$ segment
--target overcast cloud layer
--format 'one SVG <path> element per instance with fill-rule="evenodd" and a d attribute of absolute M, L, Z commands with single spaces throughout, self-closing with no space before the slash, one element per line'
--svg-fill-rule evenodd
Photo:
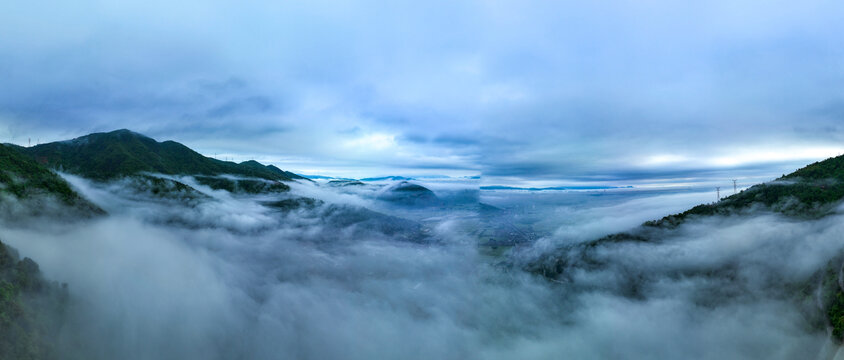
<path fill-rule="evenodd" d="M 66 139 L 91 132 L 127 128 L 158 138 L 177 140 L 206 154 L 264 161 L 298 172 L 357 177 L 396 174 L 484 175 L 484 183 L 563 183 L 589 181 L 630 184 L 776 176 L 811 161 L 842 153 L 844 134 L 844 44 L 841 1 L 718 1 L 697 4 L 657 1 L 568 2 L 564 1 L 434 1 L 206 2 L 122 1 L 115 4 L 84 0 L 80 1 L 5 1 L 0 6 L 0 140 L 21 144 Z"/>

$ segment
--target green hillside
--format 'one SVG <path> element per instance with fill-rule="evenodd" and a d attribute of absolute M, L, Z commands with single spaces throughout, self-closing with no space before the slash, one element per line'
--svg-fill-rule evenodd
<path fill-rule="evenodd" d="M 844 155 L 814 163 L 768 183 L 760 184 L 726 198 L 716 203 L 698 205 L 682 213 L 667 216 L 659 220 L 650 221 L 628 232 L 613 234 L 590 241 L 563 245 L 519 266 L 535 274 L 564 283 L 581 271 L 597 271 L 619 265 L 628 272 L 623 274 L 620 287 L 624 295 L 635 298 L 641 295 L 642 287 L 651 274 L 612 263 L 604 254 L 608 248 L 637 244 L 658 244 L 680 234 L 679 226 L 687 221 L 715 216 L 750 216 L 758 211 L 779 213 L 794 218 L 809 220 L 817 219 L 831 214 L 844 198 Z M 808 321 L 818 328 L 828 327 L 834 340 L 841 342 L 844 338 L 844 285 L 843 274 L 839 271 L 844 263 L 844 254 L 840 254 L 825 267 L 818 270 L 811 278 L 796 282 L 778 284 L 797 306 L 805 310 Z M 717 277 L 724 279 L 736 279 L 737 275 L 731 265 L 718 268 L 701 268 L 678 271 L 670 276 L 687 278 L 696 277 L 711 279 Z"/>
<path fill-rule="evenodd" d="M 814 163 L 768 183 L 758 184 L 737 194 L 727 197 L 716 203 L 698 205 L 682 213 L 667 216 L 659 220 L 646 222 L 645 226 L 671 227 L 679 225 L 690 217 L 698 216 L 727 215 L 741 212 L 749 209 L 754 206 L 761 206 L 769 210 L 791 216 L 812 218 L 821 217 L 829 213 L 844 196 L 844 156 L 839 156 Z"/>
<path fill-rule="evenodd" d="M 812 219 L 828 215 L 844 198 L 844 155 L 814 163 L 768 183 L 759 184 L 714 203 L 698 205 L 684 212 L 667 216 L 661 219 L 646 222 L 640 227 L 624 233 L 613 234 L 594 240 L 574 245 L 586 249 L 591 249 L 610 244 L 629 242 L 647 242 L 656 240 L 683 223 L 691 219 L 720 215 L 720 216 L 739 215 L 758 210 L 775 212 L 794 217 Z M 558 251 L 549 253 L 528 266 L 529 270 L 549 276 L 556 276 L 565 270 L 567 261 L 558 255 L 570 250 L 569 246 Z M 588 254 L 578 262 L 588 261 Z"/>
<path fill-rule="evenodd" d="M 0 359 L 51 359 L 57 357 L 52 346 L 58 331 L 59 322 L 68 297 L 66 288 L 44 280 L 37 264 L 28 258 L 20 259 L 15 251 L 0 242 Z"/>
<path fill-rule="evenodd" d="M 79 197 L 62 178 L 51 171 L 20 153 L 13 146 L 3 145 L 0 149 L 0 182 L 3 192 L 12 194 L 19 198 L 26 198 L 38 193 L 48 193 L 53 194 L 66 203 L 71 203 Z"/>
<path fill-rule="evenodd" d="M 20 147 L 9 145 L 0 145 L 0 193 L 6 193 L 22 200 L 31 200 L 38 199 L 48 196 L 52 196 L 61 201 L 64 205 L 82 208 L 95 212 L 103 212 L 99 208 L 89 202 L 76 193 L 66 181 L 52 171 L 19 152 Z"/>
<path fill-rule="evenodd" d="M 288 181 L 294 179 L 283 171 L 274 167 L 270 168 L 253 161 L 238 164 L 214 159 L 206 157 L 177 142 L 171 141 L 160 142 L 140 134 L 125 129 L 106 133 L 96 133 L 66 141 L 43 144 L 22 150 L 41 164 L 96 180 L 108 180 L 145 172 L 173 175 L 203 175 L 210 176 L 227 174 L 258 178 L 275 181 Z"/>

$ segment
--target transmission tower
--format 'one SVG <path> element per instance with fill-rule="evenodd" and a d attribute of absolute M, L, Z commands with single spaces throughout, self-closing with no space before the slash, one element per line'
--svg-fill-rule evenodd
<path fill-rule="evenodd" d="M 738 193 L 737 192 L 737 180 L 733 179 L 732 181 L 734 186 L 734 194 Z"/>
<path fill-rule="evenodd" d="M 717 198 L 716 202 L 719 201 L 720 201 L 720 187 L 716 187 L 716 193 Z"/>

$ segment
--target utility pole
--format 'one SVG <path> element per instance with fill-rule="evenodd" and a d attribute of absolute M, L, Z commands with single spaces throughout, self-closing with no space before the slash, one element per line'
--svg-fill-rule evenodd
<path fill-rule="evenodd" d="M 737 183 L 736 185 L 737 180 L 733 179 L 732 181 L 734 186 L 734 194 L 738 193 L 737 192 Z"/>
<path fill-rule="evenodd" d="M 717 196 L 717 200 L 716 202 L 720 201 L 720 187 L 716 187 Z"/>

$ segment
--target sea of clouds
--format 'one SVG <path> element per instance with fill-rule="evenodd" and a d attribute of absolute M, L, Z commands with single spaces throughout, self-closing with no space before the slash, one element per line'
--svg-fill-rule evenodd
<path fill-rule="evenodd" d="M 47 279 L 68 283 L 72 299 L 58 343 L 59 352 L 68 359 L 611 359 L 755 359 L 834 358 L 837 350 L 823 329 L 813 328 L 780 284 L 804 281 L 844 248 L 844 219 L 838 214 L 818 220 L 795 220 L 768 213 L 692 221 L 650 243 L 628 243 L 598 247 L 588 254 L 606 265 L 598 267 L 573 267 L 563 280 L 550 280 L 502 264 L 502 258 L 485 255 L 466 228 L 466 209 L 431 208 L 424 217 L 425 241 L 410 241 L 360 224 L 338 225 L 322 219 L 329 207 L 393 209 L 376 201 L 377 191 L 298 184 L 286 195 L 235 195 L 209 189 L 181 177 L 210 198 L 191 202 L 138 195 L 119 182 L 101 185 L 65 174 L 74 187 L 110 214 L 76 222 L 26 222 L 4 228 L 2 239 L 39 263 Z M 515 216 L 530 216 L 551 230 L 513 255 L 531 257 L 619 231 L 699 203 L 708 194 L 682 193 L 628 195 L 605 200 L 545 201 L 497 192 L 480 196 L 500 206 L 522 204 Z M 293 195 L 318 198 L 324 203 L 283 212 L 263 205 L 266 200 Z M 465 185 L 432 187 L 436 192 L 464 194 Z M 637 296 L 626 291 L 635 280 Z M 726 268 L 730 276 L 717 275 Z"/>

